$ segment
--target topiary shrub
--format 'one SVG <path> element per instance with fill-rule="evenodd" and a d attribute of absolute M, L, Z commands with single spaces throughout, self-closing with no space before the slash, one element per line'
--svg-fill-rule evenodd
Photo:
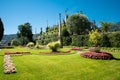
<path fill-rule="evenodd" d="M 52 51 L 53 52 L 57 52 L 59 47 L 60 47 L 60 42 L 56 41 L 58 42 L 52 42 L 47 45 Z"/>
<path fill-rule="evenodd" d="M 40 45 L 38 45 L 36 43 L 35 48 L 38 49 L 42 49 L 44 47 Z"/>
<path fill-rule="evenodd" d="M 33 42 L 29 42 L 26 46 L 30 48 L 33 48 L 34 47 L 34 43 Z"/>
<path fill-rule="evenodd" d="M 105 52 L 98 52 L 100 53 L 94 52 L 86 52 L 79 55 L 86 58 L 97 59 L 106 60 L 110 60 L 115 58 L 113 57 L 112 54 Z"/>

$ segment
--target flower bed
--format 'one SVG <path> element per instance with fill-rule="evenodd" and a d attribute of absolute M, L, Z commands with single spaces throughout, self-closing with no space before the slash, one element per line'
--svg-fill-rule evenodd
<path fill-rule="evenodd" d="M 105 52 L 86 52 L 79 55 L 86 58 L 96 59 L 107 60 L 115 59 L 114 58 L 112 55 L 112 54 Z"/>
<path fill-rule="evenodd" d="M 10 56 L 11 55 L 5 55 L 4 58 L 4 72 L 5 74 L 16 73 L 16 69 L 13 63 L 12 64 L 12 60 Z"/>
<path fill-rule="evenodd" d="M 13 54 L 30 54 L 30 52 L 5 52 L 4 54 L 6 55 Z"/>

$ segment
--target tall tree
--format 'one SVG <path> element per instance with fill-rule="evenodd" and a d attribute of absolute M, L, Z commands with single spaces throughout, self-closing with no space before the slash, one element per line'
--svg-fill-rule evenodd
<path fill-rule="evenodd" d="M 27 37 L 29 41 L 33 41 L 32 26 L 29 24 L 31 23 L 26 23 L 18 26 L 18 30 L 19 30 L 17 34 L 19 38 L 23 37 Z"/>
<path fill-rule="evenodd" d="M 62 27 L 61 22 L 61 13 L 59 13 L 59 36 L 60 44 L 60 48 L 63 48 L 63 43 L 61 30 Z"/>
<path fill-rule="evenodd" d="M 0 17 L 0 40 L 1 42 L 4 32 L 4 26 L 2 21 Z"/>
<path fill-rule="evenodd" d="M 114 25 L 113 24 L 112 22 L 107 22 L 109 23 L 102 21 L 99 23 L 101 24 L 101 28 L 102 32 L 108 32 L 110 30 L 110 26 Z"/>
<path fill-rule="evenodd" d="M 88 33 L 91 28 L 90 26 L 90 22 L 86 16 L 80 13 L 76 13 L 78 14 L 73 14 L 72 16 L 68 17 L 67 22 L 67 27 L 70 34 L 77 34 L 78 35 Z"/>
<path fill-rule="evenodd" d="M 40 35 L 42 35 L 43 31 L 42 30 L 42 26 L 40 29 Z"/>

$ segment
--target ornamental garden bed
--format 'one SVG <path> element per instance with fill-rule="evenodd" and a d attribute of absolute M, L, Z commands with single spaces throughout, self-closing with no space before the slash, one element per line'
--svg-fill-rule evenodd
<path fill-rule="evenodd" d="M 30 52 L 6 52 L 3 54 L 8 55 L 15 54 L 13 55 L 19 54 L 17 55 L 22 54 L 30 54 Z"/>
<path fill-rule="evenodd" d="M 109 60 L 114 59 L 113 55 L 109 53 L 105 52 L 85 52 L 79 55 L 86 58 L 96 59 L 105 60 Z"/>

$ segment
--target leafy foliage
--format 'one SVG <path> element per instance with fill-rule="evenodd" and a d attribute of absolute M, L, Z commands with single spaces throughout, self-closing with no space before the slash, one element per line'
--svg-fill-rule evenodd
<path fill-rule="evenodd" d="M 69 32 L 68 32 L 66 27 L 62 27 L 62 36 L 66 37 L 70 35 Z"/>
<path fill-rule="evenodd" d="M 11 42 L 11 45 L 14 46 L 18 46 L 22 43 L 17 39 L 13 39 Z"/>
<path fill-rule="evenodd" d="M 63 45 L 66 46 L 70 45 L 72 42 L 72 40 L 70 36 L 66 36 L 68 37 L 63 37 Z"/>
<path fill-rule="evenodd" d="M 108 34 L 108 35 L 110 43 L 110 46 L 113 47 L 120 47 L 120 32 L 115 32 Z"/>
<path fill-rule="evenodd" d="M 91 28 L 90 27 L 90 23 L 88 19 L 85 15 L 78 13 L 79 14 L 74 14 L 67 19 L 67 27 L 70 34 L 78 34 L 76 35 L 83 34 L 88 33 L 88 32 Z"/>
<path fill-rule="evenodd" d="M 27 45 L 27 44 L 29 41 L 27 37 L 21 37 L 17 39 L 19 40 L 21 44 L 19 45 Z"/>
<path fill-rule="evenodd" d="M 57 52 L 57 51 L 60 46 L 60 42 L 56 41 L 58 42 L 51 42 L 47 45 L 52 51 L 53 52 Z"/>
<path fill-rule="evenodd" d="M 78 47 L 83 46 L 90 46 L 89 37 L 88 35 L 72 35 L 71 38 L 72 38 L 72 42 L 71 45 L 74 46 L 80 46 Z"/>
<path fill-rule="evenodd" d="M 106 23 L 108 22 L 101 21 L 100 24 L 101 24 L 101 28 L 102 32 L 108 32 L 110 30 L 110 26 L 114 25 L 113 24 L 112 22 Z"/>
<path fill-rule="evenodd" d="M 98 45 L 101 38 L 101 34 L 97 31 L 99 30 L 94 30 L 96 31 L 92 30 L 93 31 L 89 32 L 89 41 L 96 46 Z"/>
<path fill-rule="evenodd" d="M 108 36 L 108 34 L 104 34 L 104 32 L 101 36 L 100 42 L 100 46 L 103 47 L 110 47 L 110 42 Z"/>
<path fill-rule="evenodd" d="M 110 27 L 110 30 L 111 32 L 120 31 L 120 22 L 119 22 L 115 24 Z"/>
<path fill-rule="evenodd" d="M 34 43 L 33 42 L 29 42 L 27 45 L 27 47 L 32 48 L 34 47 Z"/>
<path fill-rule="evenodd" d="M 25 37 L 27 37 L 29 41 L 33 41 L 32 26 L 29 24 L 31 23 L 26 23 L 18 26 L 18 30 L 19 30 L 17 34 L 18 38 Z"/>
<path fill-rule="evenodd" d="M 42 46 L 38 43 L 38 42 L 37 40 L 35 47 L 36 49 L 40 49 L 44 47 Z"/>
<path fill-rule="evenodd" d="M 41 36 L 40 34 L 39 41 L 38 39 L 39 44 L 44 45 L 46 45 L 50 42 L 58 41 L 58 25 L 54 25 L 53 27 L 49 27 L 48 31 L 47 32 L 43 32 Z"/>
<path fill-rule="evenodd" d="M 0 40 L 1 42 L 4 32 L 4 28 L 3 23 L 0 17 Z"/>
<path fill-rule="evenodd" d="M 91 47 L 89 50 L 92 52 L 100 52 L 100 47 Z"/>

